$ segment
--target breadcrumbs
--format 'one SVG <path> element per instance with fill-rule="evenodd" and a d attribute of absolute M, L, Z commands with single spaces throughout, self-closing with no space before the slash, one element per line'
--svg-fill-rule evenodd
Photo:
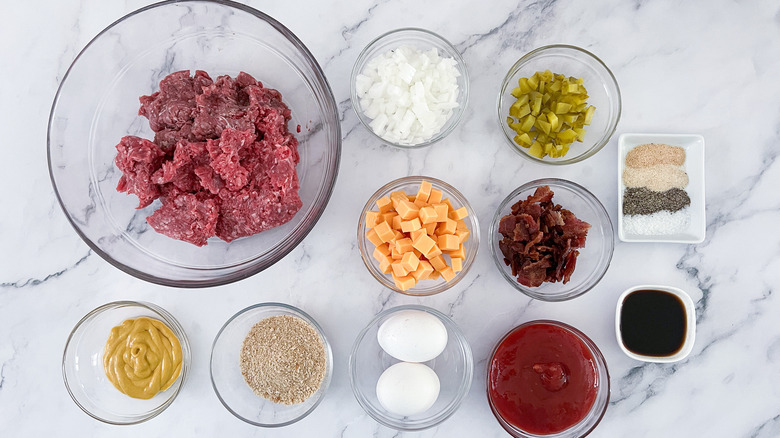
<path fill-rule="evenodd" d="M 325 375 L 327 358 L 322 340 L 316 330 L 301 318 L 289 315 L 278 315 L 263 319 L 252 327 L 243 342 L 240 357 L 240 366 L 243 377 L 254 393 L 271 401 L 288 405 L 304 402 L 319 389 Z"/>

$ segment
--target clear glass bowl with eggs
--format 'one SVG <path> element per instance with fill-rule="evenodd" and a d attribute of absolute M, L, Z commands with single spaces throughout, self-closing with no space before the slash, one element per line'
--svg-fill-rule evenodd
<path fill-rule="evenodd" d="M 352 390 L 358 402 L 368 414 L 378 422 L 388 427 L 404 431 L 417 431 L 436 426 L 448 418 L 457 410 L 471 386 L 474 365 L 471 350 L 465 337 L 453 320 L 437 310 L 418 305 L 405 305 L 385 310 L 377 315 L 360 333 L 356 339 L 349 358 L 349 373 Z"/>
<path fill-rule="evenodd" d="M 358 56 L 353 68 L 350 81 L 350 90 L 352 107 L 360 121 L 375 138 L 386 144 L 401 148 L 418 148 L 428 146 L 444 138 L 455 129 L 462 117 L 469 98 L 469 78 L 465 62 L 457 49 L 443 37 L 426 29 L 414 28 L 400 28 L 381 35 L 369 43 Z M 362 94 L 357 82 L 365 77 L 366 67 L 374 59 L 397 49 L 403 46 L 410 47 L 425 53 L 433 49 L 437 51 L 439 57 L 452 59 L 459 76 L 456 77 L 457 95 L 454 100 L 458 105 L 451 109 L 448 117 L 441 127 L 427 138 L 411 141 L 393 140 L 375 129 L 378 118 L 367 116 L 367 105 L 360 101 Z M 430 88 L 425 80 L 412 80 L 412 84 L 399 83 L 400 87 L 389 89 L 385 82 L 393 83 L 393 81 L 378 81 L 377 92 L 371 91 L 371 95 L 379 98 L 386 97 L 387 103 L 399 108 L 391 114 L 389 112 L 381 113 L 392 122 L 394 117 L 403 118 L 407 110 L 419 115 L 410 101 L 406 102 L 403 96 L 412 97 L 414 83 L 418 82 Z M 389 65 L 386 72 L 383 68 L 382 74 L 394 79 L 398 73 L 391 68 L 398 68 L 394 65 Z M 423 119 L 417 117 L 413 123 L 419 124 Z M 411 66 L 411 62 L 403 66 Z M 400 94 L 402 99 L 396 99 Z"/>

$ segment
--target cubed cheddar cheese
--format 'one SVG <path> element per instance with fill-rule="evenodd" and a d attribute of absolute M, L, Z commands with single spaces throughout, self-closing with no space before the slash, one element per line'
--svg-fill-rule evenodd
<path fill-rule="evenodd" d="M 379 212 L 383 214 L 389 212 L 392 208 L 392 203 L 391 199 L 387 196 L 383 196 L 378 200 L 376 202 Z"/>
<path fill-rule="evenodd" d="M 438 271 L 445 280 L 449 282 L 450 281 L 454 278 L 456 274 L 452 268 L 450 267 L 446 267 L 446 268 L 440 271 Z"/>
<path fill-rule="evenodd" d="M 438 220 L 438 215 L 433 206 L 427 206 L 419 209 L 419 218 L 422 224 L 425 225 L 430 223 L 434 223 Z"/>
<path fill-rule="evenodd" d="M 383 244 L 384 242 L 378 235 L 375 229 L 376 228 L 370 228 L 366 233 L 366 237 L 370 242 L 376 246 Z"/>
<path fill-rule="evenodd" d="M 393 240 L 396 241 L 405 238 L 406 236 L 404 233 L 399 230 L 394 230 L 394 236 Z"/>
<path fill-rule="evenodd" d="M 428 279 L 435 280 L 439 278 L 440 276 L 440 275 L 439 271 L 433 270 L 429 276 Z"/>
<path fill-rule="evenodd" d="M 388 274 L 392 272 L 391 263 L 392 263 L 390 258 L 388 258 L 380 262 L 379 267 L 380 271 L 385 274 Z"/>
<path fill-rule="evenodd" d="M 395 230 L 401 230 L 401 225 L 402 219 L 400 215 L 397 215 L 393 217 L 392 224 L 392 228 Z"/>
<path fill-rule="evenodd" d="M 413 203 L 407 200 L 403 200 L 398 202 L 397 212 L 400 217 L 404 220 L 410 220 L 417 217 L 420 209 Z"/>
<path fill-rule="evenodd" d="M 440 271 L 447 267 L 448 266 L 445 261 L 443 257 L 439 255 L 429 259 L 431 265 L 436 271 Z"/>
<path fill-rule="evenodd" d="M 428 205 L 428 203 L 420 198 L 416 198 L 413 202 L 419 209 Z"/>
<path fill-rule="evenodd" d="M 439 245 L 434 244 L 432 248 L 427 252 L 423 253 L 424 257 L 430 260 L 432 258 L 438 256 L 442 254 L 442 250 L 437 246 Z"/>
<path fill-rule="evenodd" d="M 447 219 L 443 222 L 439 223 L 436 230 L 436 234 L 440 235 L 449 234 L 455 234 L 456 230 L 456 221 L 451 219 Z"/>
<path fill-rule="evenodd" d="M 404 238 L 396 240 L 395 244 L 395 248 L 398 253 L 403 254 L 411 252 L 413 248 L 413 241 L 409 238 Z"/>
<path fill-rule="evenodd" d="M 412 250 L 413 254 L 418 257 L 418 259 L 422 257 L 422 253 L 416 249 L 413 248 Z"/>
<path fill-rule="evenodd" d="M 437 222 L 430 222 L 432 223 L 425 224 L 422 229 L 425 229 L 427 235 L 431 236 L 434 235 L 438 224 Z"/>
<path fill-rule="evenodd" d="M 401 261 L 395 261 L 391 263 L 391 265 L 394 275 L 401 277 L 408 275 L 409 271 L 404 267 Z"/>
<path fill-rule="evenodd" d="M 426 230 L 425 228 L 418 228 L 420 229 L 410 232 L 410 237 L 414 243 L 421 235 L 427 235 Z"/>
<path fill-rule="evenodd" d="M 372 255 L 377 261 L 381 263 L 382 262 L 386 260 L 390 259 L 389 252 L 388 254 L 384 254 L 384 253 L 380 251 L 379 247 L 376 247 Z"/>
<path fill-rule="evenodd" d="M 397 214 L 396 212 L 391 210 L 391 211 L 382 214 L 383 220 L 385 222 L 392 226 L 393 218 L 398 215 Z"/>
<path fill-rule="evenodd" d="M 434 270 L 431 264 L 427 261 L 421 260 L 418 265 L 418 267 L 411 275 L 418 281 L 422 280 L 427 279 Z"/>
<path fill-rule="evenodd" d="M 416 200 L 420 200 L 427 203 L 432 190 L 432 186 L 430 182 L 426 181 L 422 181 L 416 195 Z"/>
<path fill-rule="evenodd" d="M 449 217 L 457 221 L 457 220 L 461 220 L 468 216 L 468 213 L 466 207 L 461 207 L 461 208 L 454 210 L 449 213 Z"/>
<path fill-rule="evenodd" d="M 462 243 L 468 240 L 468 239 L 470 235 L 470 231 L 466 229 L 461 229 L 463 230 L 456 230 L 454 234 L 459 238 L 459 242 Z"/>
<path fill-rule="evenodd" d="M 455 210 L 449 198 L 445 198 L 440 202 L 447 205 L 449 210 Z"/>
<path fill-rule="evenodd" d="M 443 197 L 443 193 L 441 190 L 435 189 L 432 188 L 429 196 L 427 202 L 430 204 L 436 204 L 440 203 Z"/>
<path fill-rule="evenodd" d="M 448 218 L 448 213 L 449 211 L 447 205 L 443 203 L 441 203 L 433 205 L 434 210 L 436 213 L 436 222 L 445 222 Z"/>
<path fill-rule="evenodd" d="M 391 251 L 388 244 L 384 243 L 380 245 L 377 245 L 375 249 L 375 253 L 377 252 L 382 254 L 385 255 L 389 256 Z"/>
<path fill-rule="evenodd" d="M 379 221 L 384 219 L 380 216 L 380 211 L 367 211 L 366 214 L 366 227 L 369 228 L 373 228 Z"/>
<path fill-rule="evenodd" d="M 404 276 L 394 276 L 393 277 L 395 285 L 403 291 L 410 289 L 417 283 L 414 277 L 410 275 Z"/>
<path fill-rule="evenodd" d="M 393 261 L 399 260 L 403 257 L 403 253 L 402 253 L 398 251 L 396 246 L 394 244 L 392 247 L 390 256 Z"/>
<path fill-rule="evenodd" d="M 460 244 L 457 250 L 448 251 L 449 256 L 458 258 L 465 259 L 465 248 L 463 244 Z"/>
<path fill-rule="evenodd" d="M 401 262 L 402 266 L 409 272 L 413 272 L 417 269 L 419 264 L 419 260 L 417 256 L 412 252 L 408 252 L 403 255 Z"/>
<path fill-rule="evenodd" d="M 417 239 L 413 241 L 413 247 L 418 250 L 423 254 L 427 254 L 436 244 L 434 240 L 427 235 L 420 235 Z"/>
<path fill-rule="evenodd" d="M 460 244 L 459 237 L 453 234 L 445 234 L 439 236 L 437 242 L 438 247 L 443 251 L 453 251 L 458 249 Z"/>
<path fill-rule="evenodd" d="M 453 271 L 458 272 L 462 271 L 462 265 L 463 259 L 456 257 L 451 257 L 451 266 L 453 270 Z"/>
<path fill-rule="evenodd" d="M 468 230 L 468 228 L 464 220 L 460 219 L 462 220 L 456 220 L 456 230 Z"/>
<path fill-rule="evenodd" d="M 415 217 L 414 219 L 406 221 L 401 221 L 401 231 L 405 233 L 410 233 L 414 231 L 419 230 L 422 226 L 419 218 Z M 452 220 L 453 225 L 456 223 Z"/>

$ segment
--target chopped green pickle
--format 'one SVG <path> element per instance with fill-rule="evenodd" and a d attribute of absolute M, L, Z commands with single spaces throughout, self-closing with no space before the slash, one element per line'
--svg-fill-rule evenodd
<path fill-rule="evenodd" d="M 574 141 L 583 142 L 585 134 L 584 126 L 591 123 L 595 107 L 587 104 L 588 95 L 582 78 L 567 77 L 547 71 L 537 72 L 529 78 L 519 78 L 517 87 L 510 92 L 517 100 L 510 106 L 507 124 L 516 134 L 513 139 L 519 146 L 527 148 L 530 155 L 540 158 L 548 157 L 557 158 L 565 156 Z"/>

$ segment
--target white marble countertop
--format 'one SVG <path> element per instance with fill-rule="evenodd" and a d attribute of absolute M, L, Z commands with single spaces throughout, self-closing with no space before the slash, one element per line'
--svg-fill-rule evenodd
<path fill-rule="evenodd" d="M 0 436 L 299 436 L 388 437 L 398 435 L 368 417 L 352 396 L 347 375 L 348 354 L 357 333 L 381 309 L 408 303 L 424 303 L 454 317 L 470 342 L 475 358 L 475 376 L 469 395 L 454 417 L 416 436 L 508 437 L 490 412 L 485 395 L 485 359 L 500 336 L 518 323 L 539 318 L 557 319 L 578 327 L 595 341 L 608 361 L 612 384 L 610 406 L 592 437 L 780 437 L 780 301 L 775 293 L 780 285 L 780 165 L 780 11 L 777 2 L 572 1 L 394 1 L 248 2 L 286 25 L 309 47 L 325 71 L 342 113 L 343 151 L 337 185 L 325 213 L 307 238 L 278 264 L 248 279 L 223 287 L 191 290 L 168 288 L 140 281 L 111 266 L 88 248 L 69 225 L 54 196 L 46 165 L 46 128 L 51 102 L 66 69 L 85 44 L 109 23 L 149 2 L 142 0 L 113 1 L 71 0 L 42 3 L 3 0 L 0 39 L 4 62 L 0 63 L 0 131 L 7 133 L 2 147 L 8 154 L 0 163 L 3 209 L 0 215 Z M 707 240 L 697 245 L 616 242 L 613 260 L 603 280 L 587 295 L 562 303 L 535 302 L 511 288 L 496 270 L 484 238 L 475 264 L 465 280 L 440 295 L 424 298 L 406 297 L 383 288 L 365 269 L 354 241 L 356 221 L 365 199 L 385 182 L 410 174 L 424 174 L 446 180 L 463 192 L 478 213 L 484 237 L 496 206 L 515 186 L 540 177 L 561 177 L 583 184 L 601 200 L 616 223 L 616 136 L 629 132 L 696 133 L 706 138 Z M 65 341 L 74 324 L 94 307 L 120 299 L 150 301 L 171 311 L 187 331 L 193 351 L 191 373 L 178 399 L 160 416 L 137 426 L 110 426 L 89 418 L 72 402 L 62 382 L 61 361 Z M 335 368 L 331 387 L 320 407 L 302 421 L 281 429 L 265 430 L 242 423 L 221 406 L 209 383 L 208 360 L 213 337 L 228 318 L 246 305 L 275 300 L 299 306 L 318 320 L 332 342 Z M 493 118 L 497 90 L 504 73 L 518 57 L 536 47 L 553 43 L 575 44 L 596 53 L 613 71 L 623 92 L 623 113 L 615 136 L 603 150 L 586 162 L 561 168 L 544 167 L 520 158 L 505 144 Z M 384 31 L 405 26 L 425 27 L 443 35 L 463 53 L 471 75 L 471 99 L 462 122 L 447 139 L 423 150 L 405 151 L 379 145 L 359 123 L 349 104 L 349 72 L 362 46 Z M 647 365 L 625 357 L 614 340 L 615 299 L 629 286 L 648 283 L 673 285 L 689 292 L 697 307 L 697 338 L 692 354 L 680 363 Z M 368 172 L 367 161 L 384 163 Z"/>

